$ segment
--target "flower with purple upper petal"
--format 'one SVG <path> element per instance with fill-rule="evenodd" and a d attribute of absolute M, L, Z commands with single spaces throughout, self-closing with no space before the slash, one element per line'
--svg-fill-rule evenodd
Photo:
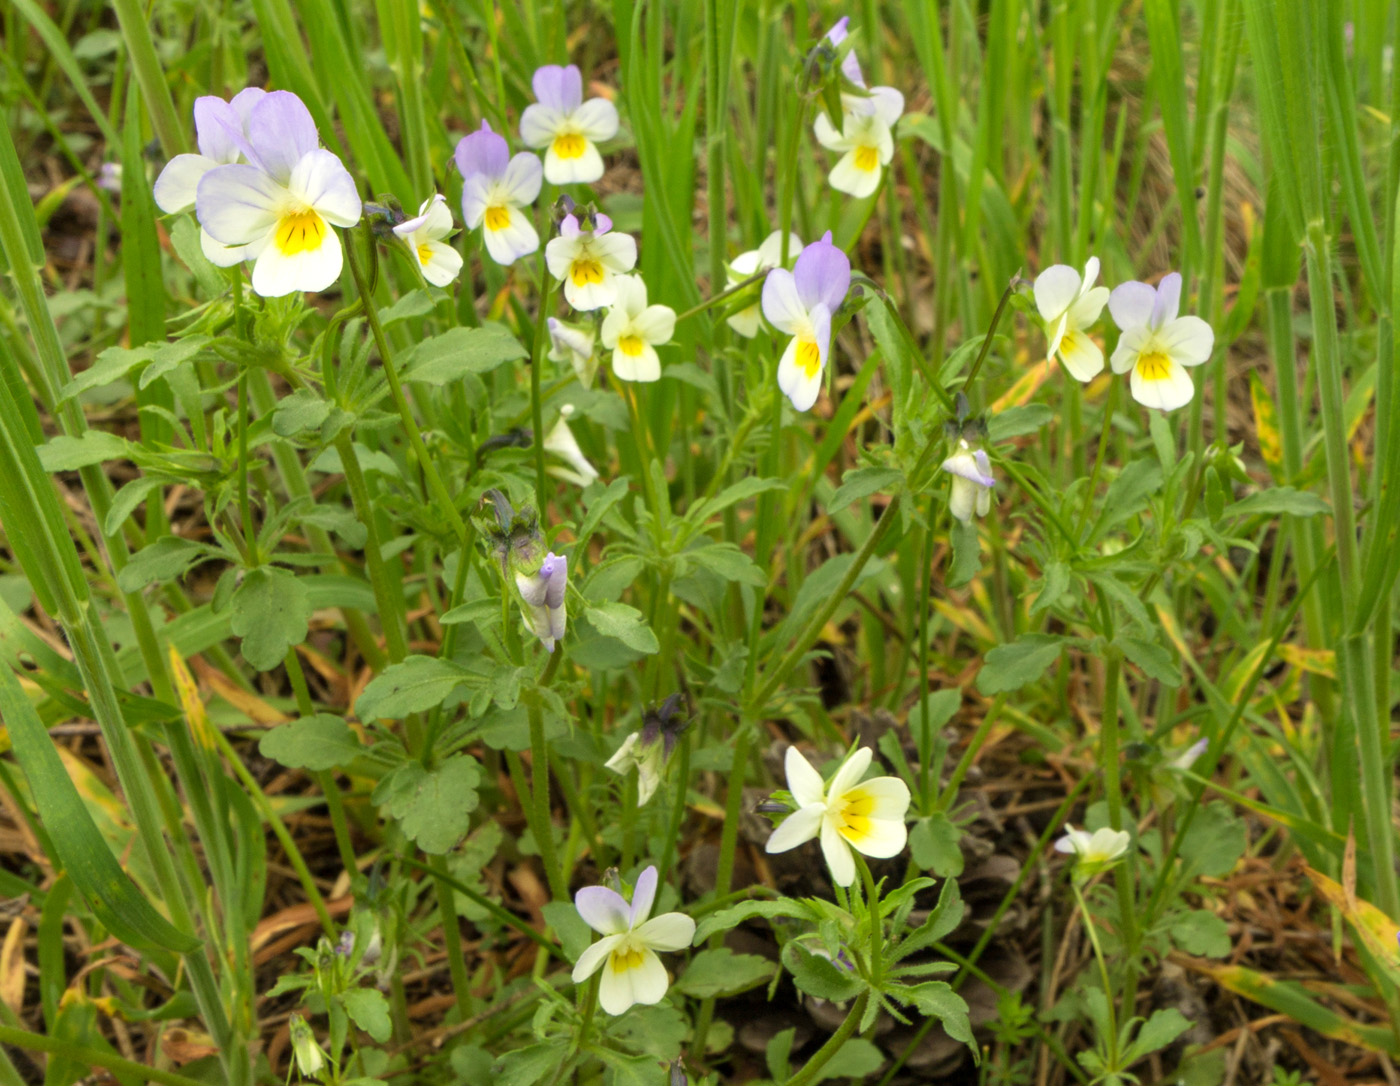
<path fill-rule="evenodd" d="M 1114 289 L 1108 300 L 1109 310 L 1123 333 L 1109 363 L 1117 374 L 1131 371 L 1130 387 L 1133 398 L 1145 406 L 1170 411 L 1188 404 L 1194 396 L 1195 384 L 1185 367 L 1199 366 L 1209 360 L 1214 344 L 1213 331 L 1205 321 L 1195 316 L 1178 316 L 1182 280 L 1179 272 L 1165 275 L 1156 289 L 1142 282 L 1127 282 Z"/>
<path fill-rule="evenodd" d="M 202 227 L 217 244 L 241 248 L 243 259 L 253 260 L 252 287 L 259 295 L 276 297 L 299 291 L 323 291 L 338 279 L 344 259 L 340 241 L 332 227 L 352 227 L 360 220 L 362 205 L 354 180 L 336 155 L 319 147 L 319 136 L 309 111 L 297 96 L 283 90 L 265 94 L 249 111 L 244 131 L 235 134 L 226 123 L 223 130 L 241 150 L 248 162 L 216 166 L 204 173 L 196 187 L 196 212 Z"/>
<path fill-rule="evenodd" d="M 760 245 L 758 249 L 742 253 L 731 261 L 726 271 L 729 288 L 735 287 L 757 273 L 770 270 L 783 264 L 782 253 L 783 236 L 781 231 L 773 231 Z M 728 316 L 727 323 L 734 331 L 745 338 L 754 338 L 758 331 L 761 312 L 758 302 Z M 802 249 L 801 239 L 794 233 L 788 233 L 788 265 L 792 264 Z"/>
<path fill-rule="evenodd" d="M 555 278 L 562 281 L 565 298 L 575 310 L 587 311 L 613 305 L 617 299 L 616 277 L 632 270 L 637 260 L 637 243 L 629 234 L 611 234 L 612 220 L 601 212 L 592 215 L 592 229 L 584 229 L 575 215 L 567 215 L 560 224 L 560 234 L 547 244 L 545 256 L 548 269 Z"/>
<path fill-rule="evenodd" d="M 764 316 L 777 329 L 792 335 L 778 366 L 778 383 L 797 411 L 806 411 L 814 404 L 819 393 L 830 347 L 832 317 L 844 301 L 850 282 L 850 262 L 845 253 L 833 245 L 831 232 L 827 231 L 820 240 L 804 247 L 793 270 L 774 268 L 763 282 L 762 303 Z"/>
<path fill-rule="evenodd" d="M 517 571 L 515 575 L 516 584 L 522 604 L 522 614 L 529 629 L 539 639 L 548 652 L 552 653 L 557 642 L 564 637 L 566 630 L 567 557 L 549 552 L 536 573 L 532 575 Z"/>
<path fill-rule="evenodd" d="M 459 273 L 463 263 L 461 253 L 443 241 L 455 231 L 444 195 L 436 194 L 421 205 L 418 216 L 392 227 L 392 232 L 403 241 L 419 263 L 425 280 L 435 286 L 446 287 Z"/>
<path fill-rule="evenodd" d="M 498 264 L 507 265 L 539 248 L 539 237 L 529 215 L 524 212 L 537 198 L 542 184 L 540 163 L 537 156 L 524 151 L 511 158 L 505 138 L 493 132 L 488 122 L 483 120 L 480 130 L 462 138 L 457 145 L 453 156 L 463 179 L 462 213 L 468 230 L 483 227 L 483 239 L 488 252 Z"/>
<path fill-rule="evenodd" d="M 553 317 L 548 317 L 547 324 L 551 345 L 547 357 L 552 361 L 570 363 L 580 383 L 586 387 L 590 386 L 596 373 L 598 363 L 594 349 L 596 334 L 592 328 L 581 328 L 566 324 Z"/>
<path fill-rule="evenodd" d="M 584 102 L 581 73 L 577 66 L 546 65 L 536 70 L 531 83 L 538 101 L 524 109 L 520 124 L 521 137 L 527 146 L 536 149 L 546 148 L 543 176 L 553 184 L 590 183 L 602 177 L 605 168 L 595 143 L 610 139 L 616 135 L 619 125 L 617 110 L 611 101 L 596 97 Z"/>
<path fill-rule="evenodd" d="M 693 920 L 680 912 L 672 912 L 648 919 L 656 896 L 658 877 L 656 866 L 649 866 L 638 876 L 630 905 L 617 891 L 601 886 L 582 888 L 574 897 L 579 916 L 603 938 L 589 946 L 578 959 L 571 977 L 578 985 L 603 968 L 599 989 L 599 1002 L 606 1013 L 619 1016 L 635 1004 L 654 1005 L 664 999 L 670 979 L 656 952 L 676 952 L 689 946 L 697 929 Z"/>
<path fill-rule="evenodd" d="M 841 94 L 842 114 L 840 129 L 825 112 L 819 113 L 814 123 L 814 133 L 819 142 L 829 150 L 843 152 L 843 156 L 829 174 L 829 182 L 836 190 L 860 198 L 871 195 L 878 187 L 883 169 L 892 159 L 894 143 L 892 130 L 904 111 L 904 96 L 897 89 L 886 86 L 866 88 L 856 54 L 851 50 L 842 61 L 842 73 L 848 81 L 866 92 L 861 94 L 843 90 Z M 827 40 L 838 47 L 847 37 L 848 17 L 842 17 L 827 34 Z"/>
<path fill-rule="evenodd" d="M 984 449 L 973 449 L 965 439 L 960 439 L 957 450 L 941 464 L 941 468 L 952 476 L 949 506 L 951 514 L 965 524 L 970 523 L 973 515 L 984 516 L 989 512 L 991 489 L 995 483 L 988 457 Z"/>
<path fill-rule="evenodd" d="M 1099 275 L 1100 259 L 1090 256 L 1082 275 L 1069 265 L 1054 265 L 1041 272 L 1035 280 L 1033 290 L 1035 302 L 1043 322 L 1047 338 L 1047 359 L 1058 357 L 1062 365 L 1077 381 L 1088 382 L 1102 372 L 1104 365 L 1103 351 L 1088 335 L 1086 330 L 1097 321 L 1110 295 L 1108 288 L 1094 285 Z"/>
<path fill-rule="evenodd" d="M 245 161 L 243 141 L 246 137 L 246 126 L 251 111 L 267 94 L 262 88 L 248 87 L 227 102 L 216 96 L 203 96 L 196 99 L 193 111 L 199 154 L 178 154 L 168 162 L 155 182 L 152 195 L 158 207 L 167 214 L 183 213 L 195 209 L 198 184 L 206 173 L 218 166 Z M 218 266 L 232 266 L 246 258 L 240 247 L 228 247 L 211 238 L 201 227 L 201 245 L 206 257 Z"/>

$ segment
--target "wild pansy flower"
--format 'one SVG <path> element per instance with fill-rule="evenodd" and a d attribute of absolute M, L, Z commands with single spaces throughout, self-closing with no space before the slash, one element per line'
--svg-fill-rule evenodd
<path fill-rule="evenodd" d="M 352 177 L 335 154 L 319 147 L 316 127 L 306 106 L 292 93 L 280 90 L 261 97 L 248 114 L 243 152 L 249 163 L 216 166 L 204 174 L 197 185 L 196 212 L 201 225 L 216 243 L 243 248 L 245 258 L 253 260 L 252 287 L 257 294 L 276 297 L 298 291 L 323 291 L 337 280 L 344 260 L 340 242 L 332 227 L 353 227 L 361 217 L 361 202 Z"/>
<path fill-rule="evenodd" d="M 798 808 L 777 827 L 766 845 L 767 853 L 781 853 L 818 837 L 834 882 L 844 888 L 853 884 L 856 873 L 852 847 L 868 857 L 889 858 L 901 852 L 908 838 L 904 820 L 910 801 L 910 790 L 900 778 L 887 776 L 861 781 L 872 760 L 872 749 L 863 747 L 852 752 L 836 773 L 829 786 L 795 747 L 788 747 L 785 764 L 788 788 Z"/>
<path fill-rule="evenodd" d="M 656 953 L 679 951 L 690 945 L 695 933 L 695 921 L 681 913 L 672 912 L 648 919 L 657 892 L 658 876 L 656 866 L 649 866 L 638 877 L 630 904 L 612 888 L 601 886 L 582 888 L 574 897 L 579 916 L 603 938 L 589 946 L 579 957 L 571 977 L 578 985 L 602 968 L 598 999 L 603 1009 L 611 1015 L 621 1015 L 635 1004 L 654 1005 L 664 998 L 670 980 Z"/>
<path fill-rule="evenodd" d="M 1114 289 L 1108 300 L 1110 312 L 1123 333 L 1109 363 L 1118 375 L 1131 370 L 1130 387 L 1133 398 L 1145 406 L 1170 411 L 1188 404 L 1194 396 L 1194 382 L 1186 369 L 1209 361 L 1214 341 L 1213 331 L 1205 321 L 1195 316 L 1178 316 L 1182 280 L 1179 272 L 1165 275 L 1156 289 L 1142 282 L 1127 282 Z"/>
<path fill-rule="evenodd" d="M 590 183 L 602 177 L 605 168 L 595 143 L 615 137 L 619 126 L 617 110 L 611 102 L 600 97 L 583 101 L 581 72 L 577 66 L 546 65 L 536 70 L 532 83 L 537 102 L 524 109 L 520 124 L 521 139 L 532 149 L 546 148 L 543 176 L 553 184 Z"/>
<path fill-rule="evenodd" d="M 491 129 L 489 123 L 483 119 L 480 129 L 459 140 L 454 153 L 454 160 L 463 179 L 462 212 L 467 229 L 482 227 L 484 244 L 492 259 L 504 266 L 539 249 L 539 238 L 531 219 L 523 210 L 535 202 L 542 184 L 540 163 L 537 156 L 524 151 L 511 157 L 505 139 Z"/>
<path fill-rule="evenodd" d="M 101 164 L 96 180 L 97 187 L 114 195 L 120 196 L 122 189 L 122 165 L 118 162 L 108 161 Z"/>
<path fill-rule="evenodd" d="M 894 147 L 892 130 L 904 111 L 904 96 L 897 89 L 885 86 L 866 88 L 857 58 L 852 50 L 842 61 L 842 73 L 848 81 L 866 92 L 858 94 L 843 90 L 841 94 L 842 110 L 841 126 L 839 130 L 825 112 L 819 113 L 814 123 L 814 133 L 819 142 L 829 150 L 845 152 L 829 176 L 829 182 L 835 189 L 858 198 L 869 196 L 877 190 L 882 169 L 891 161 Z M 842 17 L 827 34 L 827 40 L 838 47 L 847 37 L 848 17 Z"/>
<path fill-rule="evenodd" d="M 551 465 L 548 469 L 550 474 L 581 487 L 586 487 L 599 477 L 599 473 L 584 455 L 567 422 L 574 410 L 573 405 L 565 404 L 561 409 L 559 418 L 544 440 L 544 450 L 565 461 L 568 466 Z"/>
<path fill-rule="evenodd" d="M 761 244 L 758 249 L 742 253 L 729 264 L 727 271 L 728 286 L 732 288 L 755 274 L 778 267 L 782 264 L 782 232 L 778 230 L 771 233 Z M 757 334 L 761 313 L 761 305 L 757 302 L 729 316 L 726 321 L 734 331 L 745 338 L 752 338 Z M 789 233 L 788 262 L 793 262 L 802 249 L 801 239 L 794 233 Z"/>
<path fill-rule="evenodd" d="M 552 361 L 570 363 L 580 383 L 587 387 L 591 385 L 597 369 L 597 361 L 594 350 L 596 334 L 593 328 L 580 328 L 566 324 L 553 317 L 548 317 L 547 324 L 551 345 L 547 357 Z"/>
<path fill-rule="evenodd" d="M 620 276 L 615 279 L 616 298 L 601 324 L 600 335 L 603 346 L 612 350 L 612 369 L 617 378 L 628 381 L 653 382 L 660 378 L 660 361 L 655 346 L 669 341 L 673 335 L 676 319 L 675 311 L 666 305 L 648 305 L 647 287 L 639 276 Z"/>
<path fill-rule="evenodd" d="M 1126 831 L 1116 831 L 1105 826 L 1091 834 L 1087 831 L 1067 827 L 1066 835 L 1055 843 L 1057 852 L 1076 855 L 1075 874 L 1076 879 L 1087 879 L 1113 865 L 1128 852 L 1131 842 L 1131 835 Z"/>
<path fill-rule="evenodd" d="M 183 213 L 195 209 L 198 184 L 206 173 L 218 166 L 244 161 L 246 126 L 251 111 L 267 94 L 262 88 L 249 87 L 227 102 L 216 96 L 203 96 L 196 99 L 193 110 L 198 153 L 179 154 L 170 160 L 157 178 L 153 190 L 154 202 L 167 214 Z M 201 226 L 201 246 L 207 258 L 218 266 L 233 266 L 245 258 L 241 248 L 225 246 L 211 238 Z"/>
<path fill-rule="evenodd" d="M 437 194 L 421 205 L 418 216 L 393 227 L 393 233 L 406 244 L 411 254 L 418 260 L 425 280 L 434 286 L 445 287 L 456 278 L 463 264 L 463 258 L 457 250 L 442 241 L 455 231 L 444 195 Z"/>
<path fill-rule="evenodd" d="M 995 483 L 987 453 L 981 448 L 973 449 L 965 439 L 959 439 L 958 448 L 942 463 L 941 468 L 952 475 L 949 508 L 952 515 L 965 524 L 970 523 L 973 515 L 984 516 L 989 512 L 991 491 Z"/>
<path fill-rule="evenodd" d="M 816 402 L 830 347 L 832 318 L 844 299 L 850 284 L 850 263 L 847 255 L 831 243 L 832 232 L 827 231 L 820 240 L 803 249 L 792 272 L 780 267 L 771 270 L 765 280 L 762 293 L 763 314 L 775 328 L 792 336 L 778 365 L 778 384 L 798 411 L 807 411 Z"/>
<path fill-rule="evenodd" d="M 327 1061 L 324 1051 L 316 1041 L 311 1028 L 300 1015 L 294 1012 L 290 1016 L 288 1021 L 289 1037 L 297 1067 L 302 1077 L 309 1078 L 318 1078 Z"/>
<path fill-rule="evenodd" d="M 557 642 L 564 637 L 566 630 L 566 613 L 565 600 L 567 584 L 567 558 L 549 552 L 536 573 L 531 575 L 518 571 L 514 575 L 522 603 L 522 613 L 527 625 L 548 651 L 552 653 Z"/>
<path fill-rule="evenodd" d="M 596 212 L 591 218 L 590 228 L 584 229 L 576 215 L 570 213 L 560 222 L 560 234 L 546 245 L 546 263 L 551 274 L 562 282 L 565 298 L 575 310 L 587 311 L 613 305 L 617 298 L 617 278 L 634 268 L 637 258 L 637 243 L 629 234 L 611 234 L 612 220 L 604 214 Z"/>
<path fill-rule="evenodd" d="M 1098 320 L 1110 295 L 1108 288 L 1094 285 L 1099 275 L 1100 262 L 1097 257 L 1089 257 L 1082 275 L 1069 265 L 1054 265 L 1042 271 L 1035 281 L 1033 291 L 1036 305 L 1043 322 L 1047 340 L 1046 359 L 1058 358 L 1064 368 L 1079 382 L 1089 382 L 1104 369 L 1103 350 L 1087 334 L 1087 329 Z"/>
<path fill-rule="evenodd" d="M 682 699 L 681 694 L 672 694 L 659 706 L 650 708 L 645 712 L 643 726 L 640 730 L 629 735 L 615 754 L 605 763 L 606 767 L 621 775 L 626 775 L 634 767 L 638 773 L 638 805 L 645 805 L 654 794 L 661 781 L 664 768 L 687 724 L 679 715 Z"/>

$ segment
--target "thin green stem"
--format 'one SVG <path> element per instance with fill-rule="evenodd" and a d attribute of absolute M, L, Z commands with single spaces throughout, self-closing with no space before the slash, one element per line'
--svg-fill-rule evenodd
<path fill-rule="evenodd" d="M 7 1026 L 0 1026 L 0 1043 L 29 1051 L 40 1052 L 67 1059 L 78 1065 L 103 1068 L 136 1081 L 160 1083 L 164 1086 L 205 1086 L 203 1081 L 122 1058 L 109 1050 L 74 1044 L 69 1038 L 53 1037 Z"/>
<path fill-rule="evenodd" d="M 549 789 L 549 764 L 544 729 L 542 708 L 536 695 L 529 700 L 528 711 L 532 758 L 532 808 L 531 827 L 554 900 L 568 901 L 568 885 L 559 864 L 554 842 Z"/>
<path fill-rule="evenodd" d="M 816 1081 L 819 1073 L 853 1035 L 869 1000 L 869 991 L 861 993 L 839 1028 L 807 1062 L 800 1070 L 787 1080 L 786 1086 L 806 1086 Z"/>
<path fill-rule="evenodd" d="M 545 354 L 545 347 L 549 340 L 547 324 L 553 292 L 554 280 L 541 260 L 541 294 L 530 365 L 531 411 L 533 430 L 533 446 L 536 475 L 536 504 L 541 525 L 547 524 L 547 487 L 542 410 L 541 375 Z"/>

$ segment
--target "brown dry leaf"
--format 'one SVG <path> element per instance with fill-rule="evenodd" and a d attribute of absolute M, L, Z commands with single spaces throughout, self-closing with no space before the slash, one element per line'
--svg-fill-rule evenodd
<path fill-rule="evenodd" d="M 177 1066 L 218 1054 L 220 1050 L 209 1035 L 178 1027 L 166 1031 L 161 1040 L 161 1047 L 164 1054 Z"/>
<path fill-rule="evenodd" d="M 22 1010 L 26 981 L 26 964 L 24 954 L 24 942 L 27 932 L 27 920 L 22 916 L 16 916 L 11 923 L 0 948 L 0 998 L 17 1016 Z"/>
<path fill-rule="evenodd" d="M 255 695 L 237 686 L 222 673 L 199 657 L 194 657 L 190 661 L 200 680 L 214 691 L 218 696 L 244 713 L 256 723 L 269 726 L 288 722 L 291 718 Z"/>

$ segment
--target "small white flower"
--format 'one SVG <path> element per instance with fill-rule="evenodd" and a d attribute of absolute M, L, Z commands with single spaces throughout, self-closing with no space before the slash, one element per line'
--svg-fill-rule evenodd
<path fill-rule="evenodd" d="M 1078 271 L 1067 265 L 1055 265 L 1044 270 L 1034 281 L 1034 296 L 1047 336 L 1047 360 L 1058 357 L 1064 368 L 1079 382 L 1088 382 L 1104 370 L 1103 350 L 1087 334 L 1087 329 L 1097 321 L 1110 295 L 1108 288 L 1094 286 L 1099 274 L 1100 263 L 1097 257 L 1090 257 L 1081 276 Z"/>
<path fill-rule="evenodd" d="M 1111 866 L 1126 854 L 1131 844 L 1131 835 L 1126 831 L 1116 831 L 1105 826 L 1091 834 L 1087 831 L 1067 827 L 1066 835 L 1055 843 L 1057 852 L 1076 855 L 1076 877 L 1087 878 Z"/>
<path fill-rule="evenodd" d="M 602 178 L 604 167 L 595 143 L 611 139 L 618 132 L 619 122 L 616 106 L 602 97 L 583 101 L 581 72 L 577 66 L 546 65 L 536 70 L 531 83 L 538 102 L 524 109 L 520 123 L 521 138 L 527 146 L 537 149 L 546 148 L 543 176 L 553 184 L 590 183 Z"/>
<path fill-rule="evenodd" d="M 645 740 L 642 731 L 629 734 L 616 753 L 605 763 L 606 767 L 621 775 L 625 775 L 634 767 L 638 773 L 638 805 L 645 805 L 655 793 L 660 783 L 665 759 L 665 745 L 658 739 L 649 743 Z"/>
<path fill-rule="evenodd" d="M 600 476 L 584 455 L 567 422 L 574 410 L 572 405 L 565 404 L 561 409 L 560 417 L 544 440 L 544 450 L 565 461 L 570 466 L 551 465 L 548 470 L 550 474 L 581 487 L 586 487 Z"/>
<path fill-rule="evenodd" d="M 288 1020 L 289 1036 L 298 1070 L 303 1078 L 317 1078 L 326 1065 L 325 1053 L 316 1041 L 311 1029 L 300 1015 L 293 1013 Z"/>
<path fill-rule="evenodd" d="M 960 439 L 957 451 L 942 463 L 941 468 L 952 475 L 949 505 L 951 514 L 965 524 L 970 522 L 975 512 L 976 516 L 986 516 L 990 509 L 991 490 L 995 482 L 986 452 L 982 449 L 973 450 L 965 439 Z"/>
<path fill-rule="evenodd" d="M 393 231 L 406 245 L 419 262 L 425 280 L 434 286 L 445 287 L 457 277 L 463 262 L 462 256 L 443 240 L 455 231 L 444 195 L 437 194 L 421 205 L 418 216 L 394 227 Z"/>
<path fill-rule="evenodd" d="M 560 224 L 560 234 L 547 243 L 545 257 L 550 274 L 562 282 L 565 299 L 575 310 L 588 311 L 613 305 L 617 297 L 616 278 L 631 271 L 637 261 L 637 244 L 630 235 L 611 233 L 612 220 L 599 212 L 593 218 L 593 229 L 583 230 L 576 215 L 567 215 Z"/>
<path fill-rule="evenodd" d="M 547 357 L 554 362 L 568 362 L 572 367 L 580 383 L 587 387 L 591 386 L 598 364 L 594 351 L 596 334 L 593 328 L 580 328 L 566 324 L 553 317 L 549 317 L 547 323 L 551 344 Z"/>
<path fill-rule="evenodd" d="M 656 952 L 674 952 L 689 946 L 695 934 L 695 921 L 677 911 L 648 919 L 656 894 L 658 879 L 657 869 L 651 865 L 638 877 L 630 905 L 617 893 L 608 887 L 587 887 L 576 893 L 575 904 L 581 918 L 604 938 L 586 948 L 573 969 L 572 980 L 578 985 L 603 967 L 599 996 L 601 1007 L 610 1015 L 620 1015 L 635 1004 L 654 1005 L 665 997 L 669 980 Z"/>
<path fill-rule="evenodd" d="M 892 159 L 894 144 L 892 131 L 903 112 L 904 98 L 898 90 L 888 87 L 874 87 L 867 99 L 843 94 L 842 128 L 838 131 L 824 111 L 818 115 L 814 124 L 814 135 L 826 149 L 845 153 L 829 174 L 829 183 L 836 190 L 858 198 L 870 196 L 878 187 L 883 169 Z"/>
<path fill-rule="evenodd" d="M 620 380 L 652 382 L 660 378 L 660 360 L 655 347 L 670 340 L 674 332 L 676 317 L 674 310 L 664 305 L 648 305 L 647 287 L 639 276 L 620 276 L 615 279 L 616 300 L 601 323 L 600 338 L 604 347 L 612 350 L 612 370 Z"/>
<path fill-rule="evenodd" d="M 910 802 L 909 788 L 900 778 L 887 776 L 861 781 L 873 758 L 871 748 L 860 748 L 853 752 L 835 774 L 829 787 L 796 747 L 788 747 L 785 764 L 788 788 L 798 806 L 771 835 L 765 850 L 770 853 L 783 852 L 818 837 L 834 882 L 843 888 L 852 885 L 856 876 L 852 848 L 870 857 L 887 858 L 898 854 L 908 841 L 904 818 Z"/>
<path fill-rule="evenodd" d="M 754 275 L 780 266 L 782 262 L 782 231 L 773 231 L 757 249 L 743 252 L 731 262 L 726 273 L 729 287 L 734 287 Z M 745 338 L 752 338 L 757 334 L 761 315 L 761 303 L 757 298 L 753 304 L 729 316 L 726 321 L 734 331 Z M 795 233 L 789 233 L 788 264 L 794 263 L 802 248 L 802 242 Z"/>
<path fill-rule="evenodd" d="M 1209 739 L 1202 737 L 1188 747 L 1168 763 L 1169 768 L 1185 771 L 1190 769 L 1199 758 L 1209 747 Z"/>
<path fill-rule="evenodd" d="M 1213 331 L 1205 321 L 1195 316 L 1178 317 L 1182 281 L 1179 272 L 1166 275 L 1155 290 L 1145 283 L 1131 282 L 1118 286 L 1109 297 L 1110 312 L 1123 333 L 1109 363 L 1115 373 L 1131 372 L 1130 387 L 1133 397 L 1142 405 L 1168 412 L 1188 404 L 1194 396 L 1194 383 L 1186 368 L 1208 362 L 1214 345 Z"/>

